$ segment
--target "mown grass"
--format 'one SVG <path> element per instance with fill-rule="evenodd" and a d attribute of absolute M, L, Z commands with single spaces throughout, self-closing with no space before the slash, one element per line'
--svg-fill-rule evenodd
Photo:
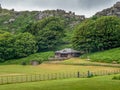
<path fill-rule="evenodd" d="M 70 79 L 58 80 L 46 81 L 34 82 L 28 83 L 16 84 L 0 85 L 0 90 L 120 90 L 120 81 L 118 80 L 112 80 L 112 77 L 115 75 L 110 75 L 112 76 L 104 76 L 91 78 L 79 79 Z"/>
<path fill-rule="evenodd" d="M 80 71 L 81 73 L 86 72 L 89 70 L 90 71 L 94 72 L 99 71 L 97 72 L 102 71 L 110 71 L 119 70 L 120 68 L 107 67 L 99 66 L 87 66 L 73 65 L 69 65 L 53 64 L 44 64 L 43 62 L 43 64 L 36 66 L 26 65 L 28 66 L 16 65 L 1 65 L 0 68 L 0 75 L 7 75 L 11 74 L 15 75 L 13 74 L 17 75 L 15 74 L 21 75 L 36 74 L 42 74 L 46 73 L 44 74 L 57 73 L 62 73 L 66 72 L 64 73 L 71 72 L 76 72 Z"/>
<path fill-rule="evenodd" d="M 7 62 L 0 63 L 0 65 L 6 65 L 15 64 L 19 64 L 19 65 L 23 63 L 24 61 L 26 64 L 30 64 L 30 61 L 35 60 L 41 61 L 45 61 L 48 60 L 49 57 L 54 56 L 54 52 L 52 51 L 47 51 L 49 52 L 44 52 L 33 54 L 27 57 L 19 59 L 14 59 L 6 61 Z"/>
<path fill-rule="evenodd" d="M 120 63 L 120 48 L 117 48 L 113 49 L 100 52 L 89 54 L 87 54 L 80 57 L 83 58 L 87 58 L 91 59 L 91 61 L 103 62 L 112 63 L 113 61 L 117 63 Z"/>

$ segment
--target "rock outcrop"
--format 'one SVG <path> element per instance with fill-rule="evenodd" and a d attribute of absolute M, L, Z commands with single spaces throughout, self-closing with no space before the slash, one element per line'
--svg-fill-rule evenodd
<path fill-rule="evenodd" d="M 104 10 L 99 12 L 94 15 L 97 16 L 109 16 L 114 15 L 120 17 L 120 2 L 117 2 L 117 3 L 113 5 L 113 7 L 105 9 Z"/>
<path fill-rule="evenodd" d="M 46 18 L 51 16 L 55 17 L 53 16 L 58 17 L 60 17 L 65 19 L 68 24 L 70 28 L 72 28 L 76 25 L 80 23 L 82 21 L 86 19 L 84 15 L 77 15 L 73 12 L 69 11 L 70 12 L 66 12 L 66 11 L 59 9 L 55 10 L 50 10 L 40 11 L 36 14 L 35 18 L 36 16 L 36 20 L 40 20 L 44 18 Z"/>
<path fill-rule="evenodd" d="M 2 8 L 0 3 L 0 11 L 1 9 L 0 16 L 1 20 L 0 21 L 0 28 L 10 32 L 14 31 L 14 32 L 24 28 L 24 26 L 25 26 L 32 22 L 36 22 L 40 20 L 51 16 L 56 17 L 58 17 L 64 21 L 67 29 L 65 30 L 73 30 L 74 27 L 81 22 L 86 19 L 84 15 L 77 15 L 73 12 L 69 11 L 70 12 L 66 11 L 60 9 L 54 10 L 36 11 L 16 11 L 13 9 L 10 10 Z"/>
<path fill-rule="evenodd" d="M 0 14 L 2 11 L 2 7 L 0 3 Z"/>
<path fill-rule="evenodd" d="M 58 10 L 47 10 L 38 12 L 38 15 L 37 13 L 36 17 L 39 21 L 40 19 L 52 16 L 58 16 L 66 18 L 73 18 L 79 20 L 84 20 L 85 18 L 85 16 L 83 15 L 75 15 L 75 13 L 70 11 L 68 12 L 65 11 L 60 9 L 56 9 Z"/>

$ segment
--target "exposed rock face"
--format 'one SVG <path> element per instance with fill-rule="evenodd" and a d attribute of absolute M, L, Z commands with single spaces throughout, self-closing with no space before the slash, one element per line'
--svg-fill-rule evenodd
<path fill-rule="evenodd" d="M 85 18 L 85 16 L 83 15 L 75 15 L 75 13 L 70 11 L 71 12 L 65 12 L 64 10 L 58 9 L 56 10 L 49 10 L 41 11 L 36 15 L 36 19 L 40 20 L 47 17 L 54 16 L 58 16 L 66 18 L 70 19 L 68 18 L 74 18 L 80 20 L 84 20 Z"/>
<path fill-rule="evenodd" d="M 32 22 L 35 22 L 42 19 L 52 16 L 55 17 L 53 16 L 61 18 L 65 23 L 67 30 L 73 30 L 74 26 L 78 24 L 84 20 L 86 19 L 84 15 L 75 15 L 75 13 L 70 11 L 68 12 L 65 11 L 60 9 L 54 10 L 37 11 L 16 11 L 13 9 L 10 10 L 2 8 L 1 5 L 0 3 L 1 14 L 0 12 L 0 19 L 1 17 L 0 24 L 1 28 L 6 30 L 7 31 L 11 30 L 9 31 L 13 32 L 14 30 L 14 32 L 23 28 L 21 27 L 24 25 L 26 25 Z M 17 25 L 14 24 L 17 23 Z M 18 25 L 20 26 L 17 26 Z"/>
<path fill-rule="evenodd" d="M 0 3 L 0 14 L 2 11 L 2 7 Z"/>
<path fill-rule="evenodd" d="M 118 3 L 114 4 L 114 6 L 110 8 L 106 9 L 104 9 L 104 10 L 99 12 L 94 15 L 99 16 L 109 16 L 114 15 L 120 17 L 120 2 L 116 2 Z"/>
<path fill-rule="evenodd" d="M 2 22 L 5 24 L 12 23 L 16 20 L 13 18 L 12 18 L 7 21 Z"/>
<path fill-rule="evenodd" d="M 60 17 L 66 19 L 67 24 L 69 21 L 69 27 L 72 28 L 76 25 L 80 23 L 82 21 L 86 19 L 84 15 L 75 15 L 75 13 L 70 11 L 68 12 L 65 11 L 60 9 L 56 9 L 58 10 L 50 10 L 40 11 L 36 14 L 35 18 L 37 19 L 35 20 L 40 20 L 44 18 L 50 17 L 51 16 Z"/>

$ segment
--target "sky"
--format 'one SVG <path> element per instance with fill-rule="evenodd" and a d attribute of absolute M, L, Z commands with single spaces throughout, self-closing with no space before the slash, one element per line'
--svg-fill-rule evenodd
<path fill-rule="evenodd" d="M 29 11 L 36 10 L 41 11 L 46 10 L 61 9 L 63 10 L 75 12 L 78 15 L 85 15 L 86 17 L 90 17 L 96 13 L 97 12 L 110 7 L 118 1 L 120 1 L 120 0 L 0 0 L 1 6 L 4 8 L 9 9 L 13 9 L 13 7 L 16 11 L 20 11 L 23 10 L 21 11 L 27 10 L 31 10 Z"/>

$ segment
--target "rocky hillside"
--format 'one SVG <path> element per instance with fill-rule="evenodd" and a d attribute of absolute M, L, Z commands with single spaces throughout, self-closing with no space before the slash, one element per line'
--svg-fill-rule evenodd
<path fill-rule="evenodd" d="M 85 19 L 85 16 L 81 15 L 75 15 L 75 13 L 70 11 L 71 12 L 67 12 L 63 10 L 57 9 L 58 10 L 53 10 L 37 11 L 14 11 L 14 9 L 9 10 L 5 9 L 2 8 L 0 4 L 0 29 L 2 30 L 9 31 L 13 33 L 19 32 L 22 29 L 28 24 L 31 22 L 35 22 L 44 18 L 53 16 L 58 17 L 59 17 L 65 20 L 67 24 L 66 28 L 70 27 L 69 28 L 69 29 L 74 27 L 75 25 L 79 23 Z"/>
<path fill-rule="evenodd" d="M 112 6 L 112 7 L 105 9 L 102 11 L 96 13 L 95 15 L 98 16 L 109 16 L 114 15 L 120 17 L 120 2 L 117 2 L 117 3 Z"/>

